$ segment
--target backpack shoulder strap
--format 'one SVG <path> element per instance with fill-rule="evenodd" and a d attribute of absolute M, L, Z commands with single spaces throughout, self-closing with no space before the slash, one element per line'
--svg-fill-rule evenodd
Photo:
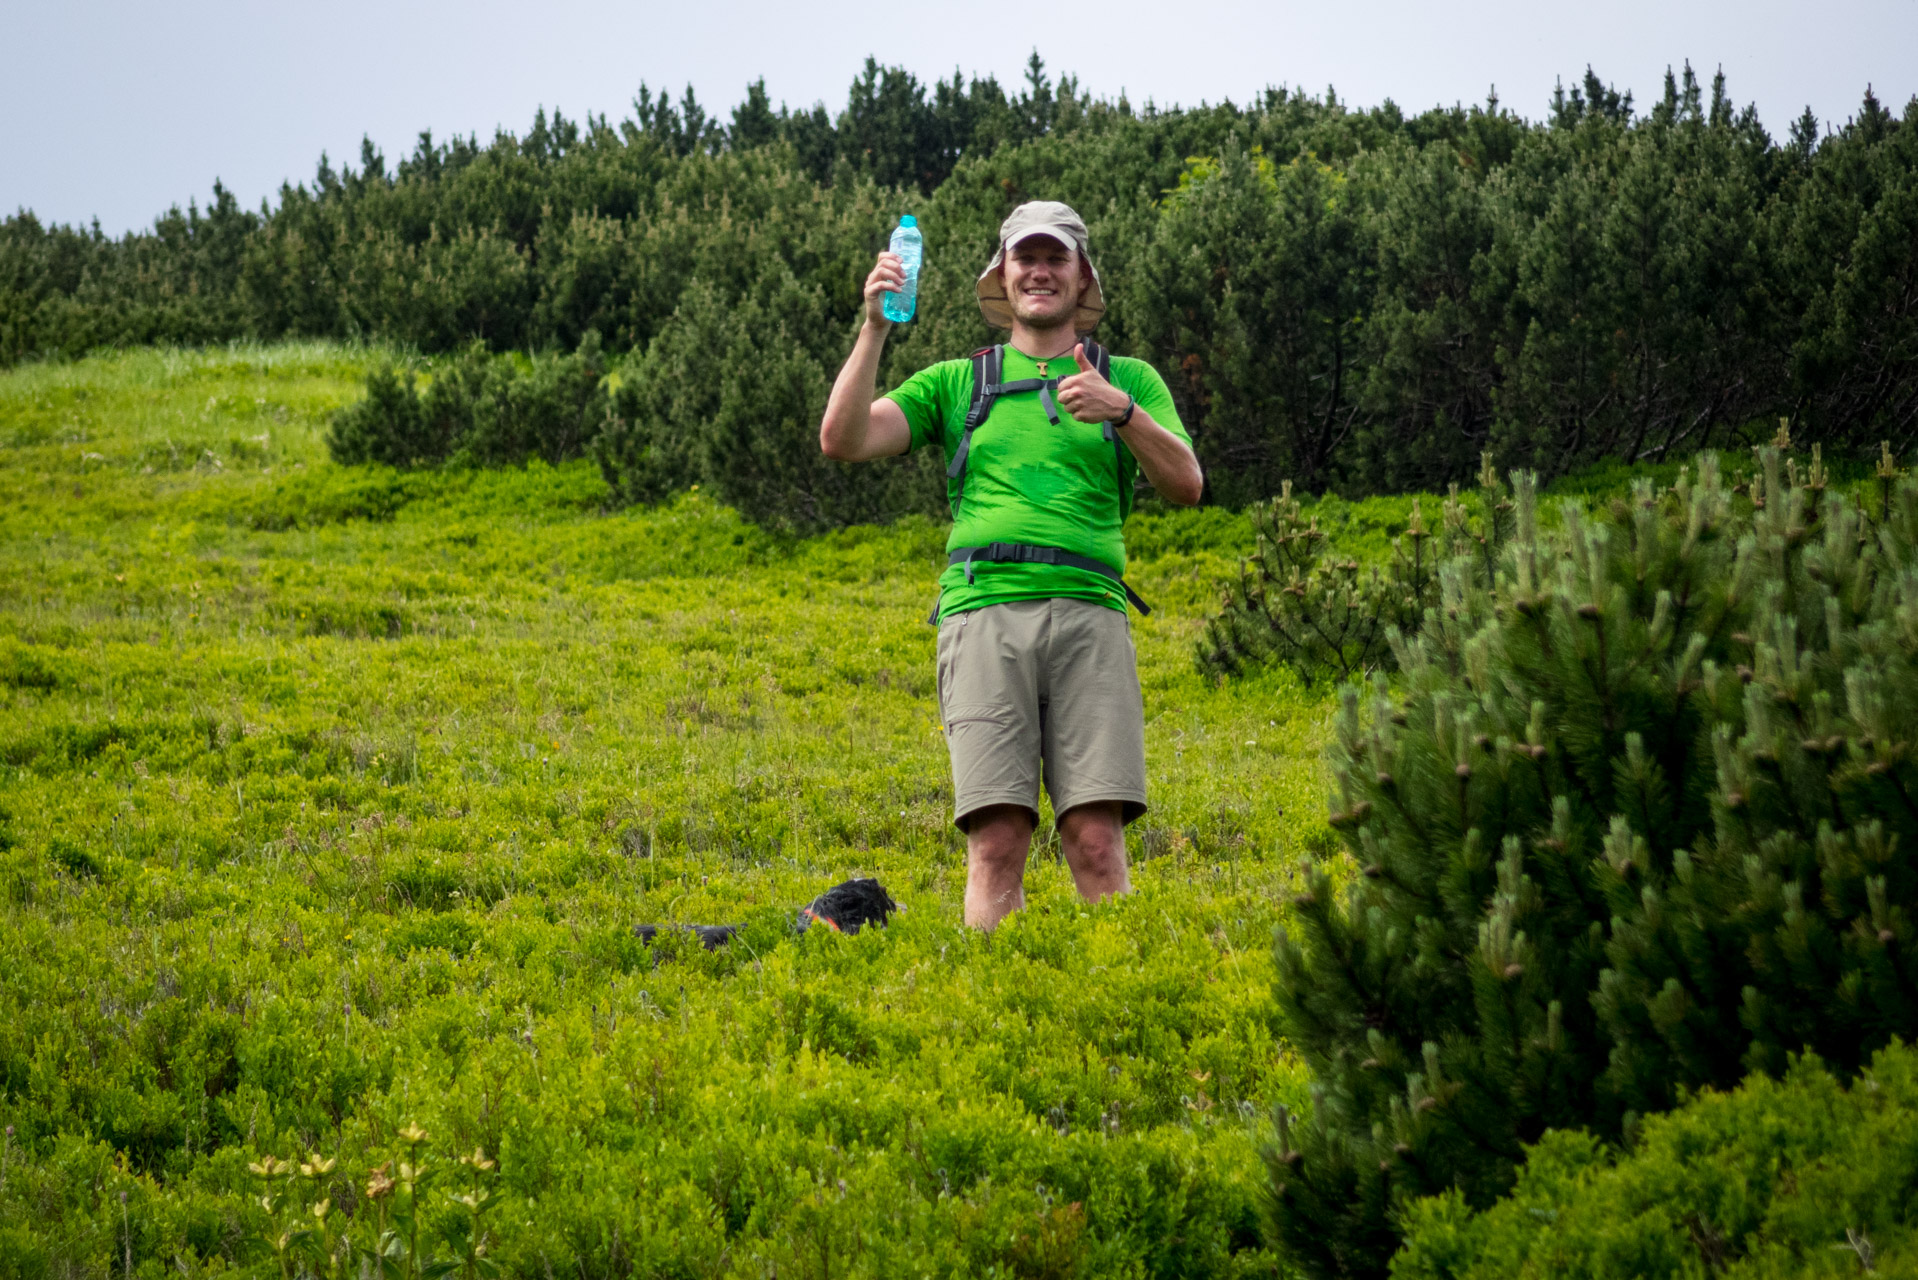
<path fill-rule="evenodd" d="M 948 468 L 948 476 L 957 481 L 951 504 L 954 517 L 958 515 L 963 496 L 966 469 L 973 433 L 989 414 L 997 393 L 1003 367 L 1003 346 L 996 345 L 975 351 L 971 357 L 972 381 L 970 401 L 961 436 Z"/>
<path fill-rule="evenodd" d="M 966 430 L 974 429 L 990 412 L 991 402 L 996 396 L 997 384 L 1002 376 L 1003 358 L 1003 346 L 995 345 L 976 350 L 970 357 L 973 375 L 970 400 L 965 425 Z"/>
<path fill-rule="evenodd" d="M 1103 378 L 1110 379 L 1110 352 L 1090 335 L 1081 335 L 1081 340 L 1091 365 Z"/>
<path fill-rule="evenodd" d="M 1088 334 L 1081 337 L 1088 360 L 1101 377 L 1110 380 L 1110 352 Z M 1116 471 L 1124 502 L 1123 490 L 1125 480 L 1124 457 L 1125 449 L 1112 424 L 1109 420 L 1103 426 L 1103 437 L 1113 445 Z"/>

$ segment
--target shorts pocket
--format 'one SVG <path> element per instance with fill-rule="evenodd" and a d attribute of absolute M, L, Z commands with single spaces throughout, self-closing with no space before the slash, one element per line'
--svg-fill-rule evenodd
<path fill-rule="evenodd" d="M 953 706 L 945 712 L 944 723 L 948 733 L 962 725 L 979 723 L 1003 725 L 1010 723 L 1010 709 L 1002 705 L 992 704 L 967 704 Z"/>
<path fill-rule="evenodd" d="M 942 722 L 947 719 L 947 704 L 952 692 L 953 670 L 957 661 L 957 651 L 964 634 L 969 613 L 963 613 L 942 620 L 937 634 L 935 660 L 936 694 L 941 713 Z"/>
<path fill-rule="evenodd" d="M 945 730 L 953 778 L 956 815 L 964 815 L 985 804 L 1014 803 L 1036 809 L 1041 765 L 1037 726 L 1026 721 L 1015 706 L 973 702 L 955 704 L 950 710 Z"/>

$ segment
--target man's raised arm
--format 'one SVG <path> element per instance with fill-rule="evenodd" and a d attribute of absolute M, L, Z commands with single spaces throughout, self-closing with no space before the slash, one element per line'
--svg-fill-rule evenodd
<path fill-rule="evenodd" d="M 900 406 L 890 399 L 873 399 L 877 369 L 890 324 L 883 314 L 884 294 L 905 288 L 903 262 L 891 252 L 882 252 L 864 287 L 865 319 L 852 352 L 835 381 L 820 429 L 820 445 L 825 456 L 848 463 L 904 454 L 911 445 L 910 427 Z"/>

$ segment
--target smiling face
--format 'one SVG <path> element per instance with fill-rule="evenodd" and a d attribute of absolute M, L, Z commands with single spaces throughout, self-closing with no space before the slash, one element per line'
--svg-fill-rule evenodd
<path fill-rule="evenodd" d="M 1032 329 L 1049 330 L 1071 325 L 1085 285 L 1086 269 L 1076 249 L 1050 236 L 1034 234 L 1008 249 L 1002 270 L 1008 302 L 1015 320 Z"/>

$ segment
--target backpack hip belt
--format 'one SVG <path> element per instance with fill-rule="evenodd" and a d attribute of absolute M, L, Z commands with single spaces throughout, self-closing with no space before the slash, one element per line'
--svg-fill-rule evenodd
<path fill-rule="evenodd" d="M 982 547 L 959 548 L 949 552 L 948 565 L 963 564 L 968 584 L 973 583 L 974 567 L 977 563 L 1034 563 L 1071 567 L 1096 573 L 1116 583 L 1124 593 L 1129 603 L 1143 616 L 1149 616 L 1153 610 L 1124 580 L 1120 572 L 1105 562 L 1059 548 L 1032 544 L 994 542 Z M 937 620 L 937 605 L 933 621 Z"/>

